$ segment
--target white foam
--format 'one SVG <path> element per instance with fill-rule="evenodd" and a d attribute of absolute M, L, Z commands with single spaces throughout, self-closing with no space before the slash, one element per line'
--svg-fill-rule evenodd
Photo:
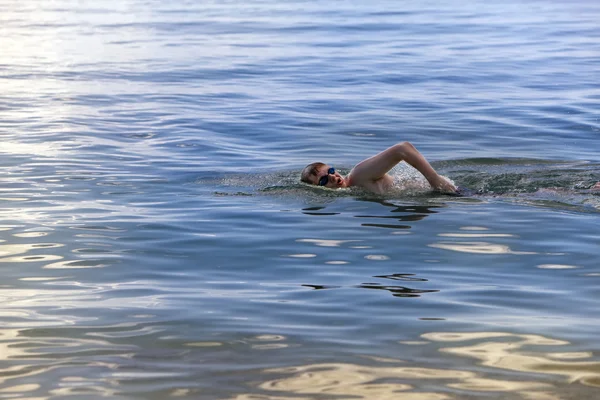
<path fill-rule="evenodd" d="M 416 195 L 425 194 L 431 192 L 431 186 L 424 176 L 416 169 L 404 162 L 401 162 L 394 167 L 389 173 L 393 178 L 394 181 L 392 190 L 395 192 L 399 192 L 403 194 Z M 444 176 L 441 177 L 454 184 L 452 180 Z"/>

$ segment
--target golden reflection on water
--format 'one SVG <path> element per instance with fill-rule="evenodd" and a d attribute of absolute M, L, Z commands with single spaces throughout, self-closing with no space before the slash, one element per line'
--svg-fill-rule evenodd
<path fill-rule="evenodd" d="M 65 245 L 54 243 L 40 243 L 38 244 L 10 244 L 0 245 L 0 262 L 3 262 L 3 260 L 8 260 L 7 256 L 12 256 L 26 253 L 32 250 L 42 248 L 52 248 L 61 247 Z"/>
<path fill-rule="evenodd" d="M 600 362 L 594 361 L 566 361 L 573 358 L 580 359 L 587 353 L 578 352 L 574 353 L 564 352 L 535 353 L 528 348 L 523 351 L 524 346 L 558 346 L 570 344 L 565 341 L 546 338 L 538 335 L 520 335 L 497 332 L 487 333 L 486 338 L 492 338 L 505 339 L 501 341 L 488 341 L 461 347 L 441 348 L 441 352 L 472 358 L 479 360 L 481 365 L 520 372 L 530 372 L 563 375 L 571 382 L 577 381 L 590 386 L 600 387 Z M 473 339 L 473 334 L 465 333 L 431 333 L 422 336 L 432 341 L 445 342 L 467 341 Z"/>
<path fill-rule="evenodd" d="M 47 378 L 39 377 L 58 369 L 77 371 L 79 367 L 82 374 L 89 373 L 89 368 L 103 368 L 108 371 L 116 370 L 117 365 L 92 358 L 88 358 L 86 363 L 84 356 L 91 354 L 117 355 L 121 357 L 126 357 L 138 347 L 131 345 L 113 343 L 102 338 L 68 337 L 50 334 L 52 327 L 49 331 L 45 326 L 36 329 L 36 322 L 28 327 L 10 328 L 0 327 L 0 398 L 10 398 L 45 399 L 53 396 L 36 397 L 37 393 L 29 393 L 41 390 L 44 386 L 27 382 L 36 381 L 43 382 L 47 387 Z M 51 395 L 84 395 L 84 391 L 88 393 L 101 395 L 108 398 L 114 394 L 112 388 L 106 385 L 105 379 L 69 376 L 61 378 L 56 387 L 47 392 Z M 65 317 L 64 321 L 55 320 L 55 322 L 69 326 L 75 325 L 74 321 Z M 39 320 L 41 315 L 20 315 L 21 319 L 32 319 Z M 22 321 L 19 325 L 26 325 Z"/>
<path fill-rule="evenodd" d="M 23 384 L 21 385 L 17 385 L 5 388 L 0 388 L 0 393 L 7 394 L 12 394 L 17 395 L 22 393 L 23 392 L 35 391 L 35 390 L 39 389 L 40 385 L 38 384 Z"/>
<path fill-rule="evenodd" d="M 368 365 L 349 363 L 320 363 L 288 367 L 267 369 L 262 372 L 268 375 L 278 374 L 283 376 L 257 383 L 256 388 L 264 394 L 243 394 L 236 396 L 235 400 L 254 399 L 312 399 L 323 396 L 338 396 L 342 398 L 440 400 L 470 398 L 478 398 L 486 393 L 502 393 L 502 398 L 533 400 L 557 400 L 566 398 L 600 398 L 600 362 L 588 360 L 592 357 L 592 352 L 549 352 L 547 346 L 567 346 L 568 342 L 531 334 L 517 334 L 501 332 L 448 333 L 444 332 L 433 332 L 420 336 L 424 340 L 411 342 L 411 346 L 441 344 L 439 351 L 447 356 L 477 361 L 476 365 L 459 362 L 461 369 L 428 368 L 400 360 L 373 357 Z M 573 386 L 574 382 L 585 385 Z M 435 364 L 445 364 L 444 360 Z"/>

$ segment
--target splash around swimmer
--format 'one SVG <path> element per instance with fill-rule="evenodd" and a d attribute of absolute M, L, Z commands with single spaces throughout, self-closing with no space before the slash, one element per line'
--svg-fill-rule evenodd
<path fill-rule="evenodd" d="M 433 190 L 448 194 L 457 194 L 457 188 L 445 178 L 439 175 L 420 152 L 410 142 L 403 142 L 394 145 L 379 153 L 358 163 L 347 176 L 343 176 L 333 167 L 321 162 L 311 163 L 304 168 L 301 174 L 301 181 L 305 183 L 335 189 L 350 187 L 360 187 L 368 191 L 379 194 L 386 193 L 393 185 L 393 178 L 387 173 L 397 164 L 404 161 L 416 169 L 427 179 Z"/>

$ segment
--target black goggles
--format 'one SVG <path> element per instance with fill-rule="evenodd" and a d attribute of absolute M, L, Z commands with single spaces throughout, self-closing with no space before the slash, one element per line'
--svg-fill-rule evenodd
<path fill-rule="evenodd" d="M 335 174 L 335 168 L 332 167 L 327 170 L 327 175 L 322 176 L 319 180 L 318 183 L 319 186 L 326 186 L 329 181 L 329 176 Z"/>

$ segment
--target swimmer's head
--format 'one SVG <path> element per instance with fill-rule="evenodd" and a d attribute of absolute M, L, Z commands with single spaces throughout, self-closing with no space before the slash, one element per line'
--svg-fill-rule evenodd
<path fill-rule="evenodd" d="M 306 166 L 301 173 L 301 181 L 308 184 L 322 186 L 333 189 L 338 188 L 345 187 L 346 185 L 345 179 L 332 167 L 320 162 L 316 162 Z"/>

